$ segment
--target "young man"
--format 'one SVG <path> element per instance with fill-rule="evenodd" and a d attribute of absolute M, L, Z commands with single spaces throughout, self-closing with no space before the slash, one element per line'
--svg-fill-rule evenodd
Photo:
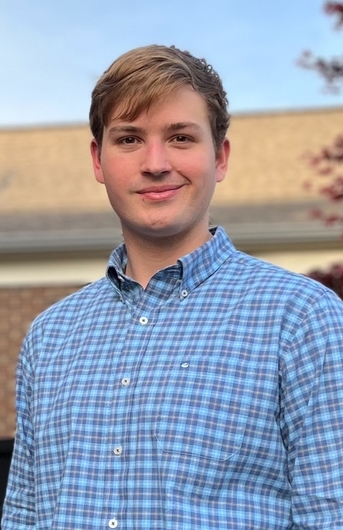
<path fill-rule="evenodd" d="M 93 136 L 91 151 L 96 179 L 105 185 L 112 205 L 121 220 L 124 243 L 112 253 L 106 277 L 50 308 L 34 322 L 24 342 L 18 368 L 18 427 L 3 522 L 3 530 L 38 529 L 190 529 L 271 530 L 343 528 L 343 305 L 336 296 L 321 285 L 252 258 L 236 250 L 221 227 L 209 230 L 209 205 L 216 183 L 224 178 L 229 157 L 227 99 L 218 76 L 207 63 L 173 47 L 151 46 L 131 51 L 115 61 L 98 82 L 93 92 L 90 119 Z"/>

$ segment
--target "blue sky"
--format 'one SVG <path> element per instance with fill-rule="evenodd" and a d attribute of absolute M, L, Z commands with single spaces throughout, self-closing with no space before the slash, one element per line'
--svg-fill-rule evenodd
<path fill-rule="evenodd" d="M 172 0 L 54 0 L 0 0 L 0 56 L 1 72 L 0 95 L 0 127 L 41 124 L 82 123 L 87 121 L 91 91 L 98 77 L 118 55 L 132 48 L 153 43 L 175 45 L 207 59 L 220 73 L 229 96 L 231 112 L 235 113 L 334 106 L 343 105 L 343 94 L 336 96 L 324 94 L 322 81 L 313 74 L 296 67 L 296 61 L 302 51 L 308 49 L 324 56 L 343 54 L 343 32 L 334 31 L 334 20 L 322 13 L 323 0 Z"/>

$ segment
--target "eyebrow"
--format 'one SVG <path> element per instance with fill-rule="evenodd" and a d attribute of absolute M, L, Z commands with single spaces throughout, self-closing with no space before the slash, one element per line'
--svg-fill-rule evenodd
<path fill-rule="evenodd" d="M 202 130 L 201 126 L 194 122 L 175 122 L 162 127 L 162 132 L 173 132 L 180 131 L 186 129 L 191 129 L 195 130 L 199 132 Z M 145 129 L 137 126 L 126 124 L 128 125 L 122 125 L 114 126 L 109 129 L 109 134 L 141 134 L 145 133 Z"/>
<path fill-rule="evenodd" d="M 133 133 L 143 133 L 144 131 L 145 130 L 139 127 L 128 125 L 124 125 L 122 126 L 114 126 L 109 129 L 109 134 L 120 133 L 120 134 Z"/>
<path fill-rule="evenodd" d="M 196 123 L 192 122 L 175 122 L 177 123 L 172 123 L 164 127 L 163 126 L 163 131 L 172 132 L 173 132 L 185 129 L 191 129 L 196 130 L 200 132 L 202 130 L 201 126 Z"/>

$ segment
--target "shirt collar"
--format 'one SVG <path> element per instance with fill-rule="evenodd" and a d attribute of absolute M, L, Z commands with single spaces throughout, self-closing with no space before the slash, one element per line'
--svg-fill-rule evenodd
<path fill-rule="evenodd" d="M 192 252 L 180 258 L 176 264 L 165 269 L 164 270 L 170 273 L 171 269 L 179 271 L 179 275 L 180 291 L 186 292 L 190 292 L 217 271 L 224 262 L 230 258 L 235 251 L 233 244 L 222 227 L 214 227 L 209 230 L 213 237 L 199 248 Z M 120 285 L 125 279 L 124 271 L 126 267 L 127 259 L 125 244 L 123 243 L 114 250 L 110 257 L 107 272 L 107 276 L 113 285 L 120 290 Z M 160 270 L 156 275 L 161 273 Z"/>
<path fill-rule="evenodd" d="M 215 227 L 210 229 L 210 231 L 213 237 L 203 245 L 191 253 L 183 257 L 178 260 L 182 267 L 182 285 L 181 289 L 191 292 L 195 288 L 210 277 L 220 268 L 222 264 L 230 258 L 236 250 L 225 231 L 222 227 Z"/>

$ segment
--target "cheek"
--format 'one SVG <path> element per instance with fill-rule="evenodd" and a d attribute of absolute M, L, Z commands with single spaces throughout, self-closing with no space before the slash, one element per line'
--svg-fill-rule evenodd
<path fill-rule="evenodd" d="M 174 169 L 179 173 L 189 178 L 194 181 L 199 181 L 204 179 L 209 172 L 209 162 L 207 158 L 201 155 L 197 157 L 186 158 L 180 162 L 173 165 Z"/>
<path fill-rule="evenodd" d="M 132 173 L 129 168 L 128 164 L 124 164 L 120 158 L 116 157 L 116 158 L 107 159 L 102 161 L 102 170 L 104 181 L 106 188 L 115 191 L 119 191 L 126 184 L 128 184 L 128 176 Z"/>
<path fill-rule="evenodd" d="M 215 164 L 215 158 L 214 154 L 207 149 L 203 148 L 198 150 L 195 156 L 190 159 L 185 161 L 185 164 L 188 164 L 191 171 L 200 176 L 204 178 L 208 175 L 214 174 Z"/>

